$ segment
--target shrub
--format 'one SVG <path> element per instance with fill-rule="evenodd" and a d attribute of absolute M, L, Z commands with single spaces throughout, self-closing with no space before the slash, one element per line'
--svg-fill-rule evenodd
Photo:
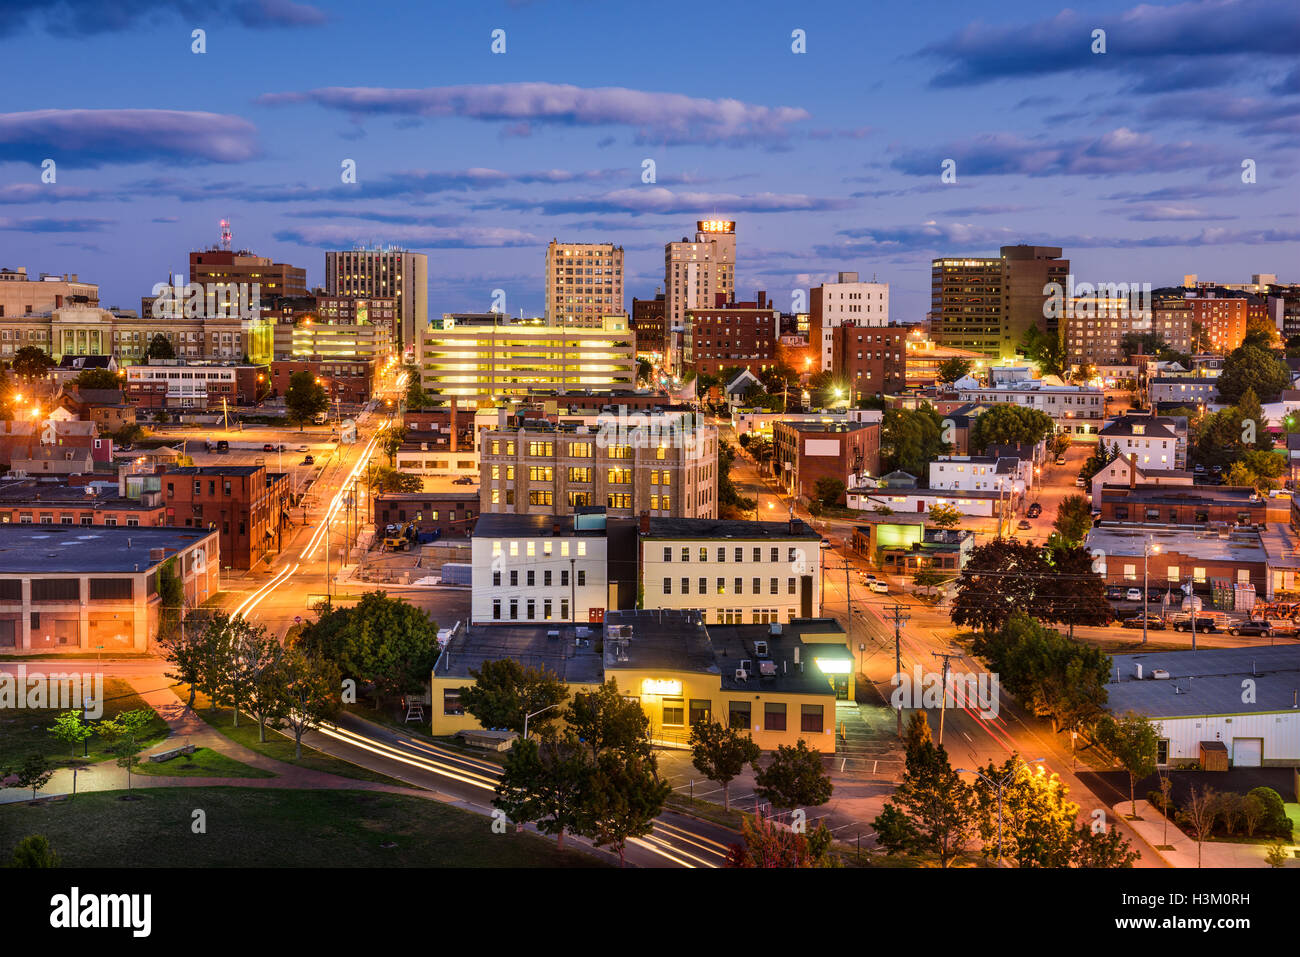
<path fill-rule="evenodd" d="M 1289 841 L 1292 835 L 1292 823 L 1285 811 L 1284 803 L 1277 791 L 1267 787 L 1258 787 L 1251 790 L 1248 794 L 1256 797 L 1264 803 L 1265 809 L 1265 816 L 1259 828 L 1261 833 L 1282 838 Z"/>

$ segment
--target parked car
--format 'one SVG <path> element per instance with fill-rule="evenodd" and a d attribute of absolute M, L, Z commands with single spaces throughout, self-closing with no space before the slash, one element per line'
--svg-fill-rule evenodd
<path fill-rule="evenodd" d="M 1080 488 L 1085 488 L 1087 483 L 1083 477 L 1080 476 L 1075 479 L 1075 487 Z"/>
<path fill-rule="evenodd" d="M 1031 524 L 1029 521 L 1021 519 L 1017 525 L 1018 529 L 1023 530 L 1028 530 L 1032 528 Z"/>
<path fill-rule="evenodd" d="M 219 440 L 216 444 L 216 450 L 218 454 L 227 454 L 229 451 L 229 440 Z"/>
<path fill-rule="evenodd" d="M 453 484 L 464 485 L 474 484 L 475 479 L 469 476 L 462 476 L 453 480 Z"/>
<path fill-rule="evenodd" d="M 877 580 L 869 583 L 869 588 L 873 593 L 888 594 L 889 590 L 887 583 Z"/>
<path fill-rule="evenodd" d="M 1042 511 L 1042 507 L 1040 503 L 1034 502 L 1027 508 L 1027 516 L 1032 519 L 1040 516 Z"/>
<path fill-rule="evenodd" d="M 1212 633 L 1218 630 L 1214 619 L 1206 617 L 1197 616 L 1195 620 L 1195 630 L 1200 633 Z M 1192 624 L 1190 616 L 1185 615 L 1173 621 L 1173 630 L 1180 632 L 1186 632 L 1191 630 Z"/>
<path fill-rule="evenodd" d="M 1142 601 L 1144 597 L 1143 589 L 1135 588 L 1130 588 L 1126 590 L 1125 599 L 1129 601 Z"/>
<path fill-rule="evenodd" d="M 1163 630 L 1165 627 L 1165 622 L 1160 616 L 1149 614 L 1138 614 L 1138 615 L 1125 619 L 1121 623 L 1122 627 L 1127 628 L 1142 628 L 1145 620 L 1147 630 Z"/>
<path fill-rule="evenodd" d="M 263 452 L 271 452 L 275 451 L 275 446 L 270 443 L 266 443 L 263 447 Z"/>
<path fill-rule="evenodd" d="M 1059 466 L 1066 464 L 1066 457 L 1063 455 L 1059 455 L 1055 460 L 1055 464 Z"/>
<path fill-rule="evenodd" d="M 1229 634 L 1234 636 L 1241 635 L 1255 635 L 1263 637 L 1268 637 L 1272 635 L 1272 629 L 1268 621 L 1256 620 L 1250 620 L 1241 622 L 1234 622 L 1227 629 Z"/>
<path fill-rule="evenodd" d="M 1120 586 L 1108 586 L 1106 589 L 1106 597 L 1108 600 L 1115 601 L 1123 600 L 1125 590 Z"/>
<path fill-rule="evenodd" d="M 865 572 L 860 572 L 860 576 L 862 583 L 868 585 L 878 579 L 874 574 Z"/>
<path fill-rule="evenodd" d="M 309 450 L 309 446 L 305 445 L 300 445 L 297 449 L 298 452 L 303 453 L 307 453 Z"/>
<path fill-rule="evenodd" d="M 302 464 L 305 465 L 314 465 L 314 456 L 309 454 L 304 457 Z"/>

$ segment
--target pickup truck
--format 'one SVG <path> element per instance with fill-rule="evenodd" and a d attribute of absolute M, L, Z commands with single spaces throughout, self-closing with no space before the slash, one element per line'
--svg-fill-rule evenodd
<path fill-rule="evenodd" d="M 1192 630 L 1192 622 L 1191 615 L 1187 613 L 1175 613 L 1166 618 L 1167 626 L 1178 632 L 1186 632 Z M 1195 628 L 1198 633 L 1211 633 L 1219 630 L 1216 619 L 1202 613 L 1196 616 L 1195 623 Z"/>

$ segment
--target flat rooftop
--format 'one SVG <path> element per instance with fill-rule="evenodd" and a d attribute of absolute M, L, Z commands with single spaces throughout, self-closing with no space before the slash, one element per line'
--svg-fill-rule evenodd
<path fill-rule="evenodd" d="M 516 625 L 473 625 L 454 637 L 444 648 L 434 671 L 435 677 L 462 677 L 471 682 L 470 671 L 480 669 L 485 662 L 509 658 L 527 667 L 545 668 L 565 682 L 597 684 L 603 681 L 602 658 L 595 650 L 595 641 L 602 635 L 599 623 L 587 626 L 564 623 Z M 589 629 L 590 635 L 579 644 L 577 628 Z M 558 632 L 558 637 L 549 637 L 552 631 Z"/>
<path fill-rule="evenodd" d="M 1163 652 L 1112 657 L 1112 680 L 1107 684 L 1109 710 L 1118 715 L 1130 710 L 1156 718 L 1294 711 L 1295 696 L 1300 689 L 1300 645 L 1278 645 Z M 1243 680 L 1255 682 L 1255 702 L 1243 703 Z M 1157 668 L 1169 672 L 1169 679 L 1151 679 L 1150 674 Z M 1136 679 L 1136 665 L 1143 667 L 1143 680 Z"/>
<path fill-rule="evenodd" d="M 1149 538 L 1164 550 L 1210 561 L 1264 563 L 1268 557 L 1258 534 L 1252 531 L 1236 531 L 1224 538 L 1217 532 L 1187 529 L 1143 528 L 1100 526 L 1089 531 L 1086 544 L 1089 549 L 1103 549 L 1107 556 L 1134 557 L 1141 558 L 1144 551 L 1144 541 Z"/>
<path fill-rule="evenodd" d="M 541 538 L 559 536 L 606 537 L 607 532 L 605 516 L 602 509 L 595 513 L 578 513 L 562 515 L 534 515 L 499 513 L 485 513 L 479 515 L 473 537 L 480 538 L 514 537 L 525 538 Z"/>
<path fill-rule="evenodd" d="M 126 573 L 143 572 L 162 562 L 150 557 L 152 549 L 165 549 L 168 557 L 203 540 L 217 537 L 218 532 L 199 529 L 108 526 L 71 526 L 36 524 L 0 524 L 0 575 L 45 574 Z"/>
<path fill-rule="evenodd" d="M 819 539 L 820 535 L 804 521 L 796 519 L 793 524 L 789 521 L 764 521 L 726 520 L 699 518 L 661 518 L 651 517 L 649 534 L 641 537 L 684 539 L 717 539 L 724 538 L 747 539 Z"/>

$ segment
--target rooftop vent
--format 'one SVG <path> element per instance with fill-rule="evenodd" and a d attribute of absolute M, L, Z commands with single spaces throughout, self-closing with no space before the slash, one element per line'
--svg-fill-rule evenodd
<path fill-rule="evenodd" d="M 764 640 L 758 640 L 754 642 L 754 651 L 757 657 L 766 657 L 768 654 L 768 643 Z"/>
<path fill-rule="evenodd" d="M 1166 680 L 1171 677 L 1170 673 L 1164 669 L 1153 669 L 1151 673 L 1151 678 L 1158 680 Z"/>

